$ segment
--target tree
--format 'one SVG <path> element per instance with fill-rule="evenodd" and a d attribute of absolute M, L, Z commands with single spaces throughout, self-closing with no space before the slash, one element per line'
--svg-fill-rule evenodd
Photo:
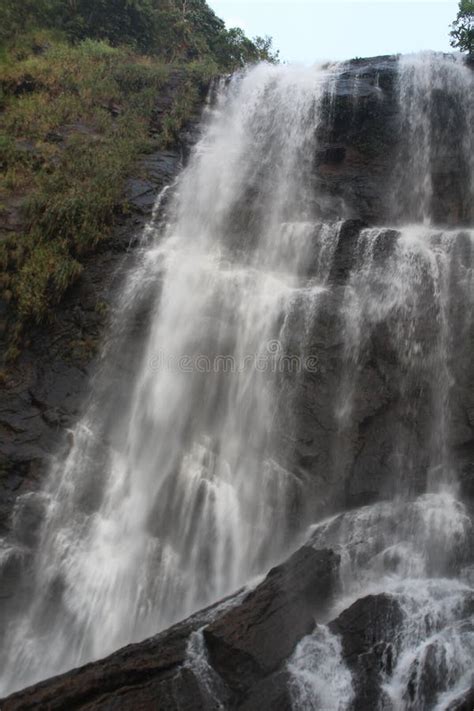
<path fill-rule="evenodd" d="M 0 0 L 0 42 L 10 40 L 28 29 L 51 28 L 63 31 L 71 42 L 79 42 L 85 39 L 105 40 L 112 45 L 127 44 L 142 52 L 159 56 L 168 61 L 211 60 L 223 71 L 233 71 L 246 65 L 260 61 L 278 62 L 278 53 L 273 50 L 271 37 L 258 37 L 251 41 L 240 28 L 227 29 L 224 23 L 209 6 L 205 0 Z"/>
<path fill-rule="evenodd" d="M 459 8 L 456 20 L 452 24 L 450 34 L 451 38 L 451 46 L 459 49 L 460 51 L 467 52 L 470 58 L 474 60 L 474 0 L 460 0 L 459 4 Z"/>
<path fill-rule="evenodd" d="M 8 39 L 32 28 L 53 28 L 63 30 L 73 42 L 87 38 L 108 40 L 111 44 L 130 44 L 145 51 L 152 42 L 153 30 L 153 17 L 151 0 L 0 0 L 0 39 Z"/>
<path fill-rule="evenodd" d="M 5 40 L 9 38 L 20 34 L 33 25 L 42 27 L 49 26 L 56 15 L 59 4 L 59 0 L 23 0 L 20 2 L 17 0 L 0 0 L 0 40 Z"/>
<path fill-rule="evenodd" d="M 258 36 L 253 39 L 253 43 L 257 49 L 258 55 L 260 61 L 266 61 L 275 64 L 279 62 L 279 50 L 275 50 L 273 47 L 273 39 L 269 36 L 262 37 Z"/>
<path fill-rule="evenodd" d="M 61 9 L 58 19 L 58 23 L 74 41 L 87 38 L 107 40 L 112 44 L 129 44 L 145 50 L 152 40 L 153 30 L 153 18 L 150 0 L 67 0 L 60 3 Z"/>

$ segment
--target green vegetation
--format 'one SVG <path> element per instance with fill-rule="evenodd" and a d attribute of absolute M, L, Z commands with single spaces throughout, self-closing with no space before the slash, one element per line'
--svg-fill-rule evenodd
<path fill-rule="evenodd" d="M 221 69 L 231 70 L 248 62 L 263 60 L 275 61 L 277 54 L 273 52 L 271 38 L 257 38 L 251 42 L 239 28 L 226 29 L 224 22 L 216 16 L 205 0 L 20 0 L 2 0 L 0 7 L 0 38 L 7 39 L 22 34 L 27 27 L 56 29 L 64 32 L 70 42 L 77 42 L 86 39 L 103 40 L 114 46 L 127 44 L 139 52 L 161 57 L 170 61 L 212 58 Z"/>
<path fill-rule="evenodd" d="M 460 51 L 467 52 L 470 58 L 474 59 L 474 4 L 473 0 L 461 0 L 459 3 L 459 8 L 456 20 L 453 22 L 451 32 L 451 46 L 459 49 Z"/>
<path fill-rule="evenodd" d="M 38 322 L 54 314 L 54 307 L 81 273 L 83 261 L 109 234 L 116 214 L 127 208 L 123 203 L 123 182 L 132 173 L 138 155 L 172 144 L 183 125 L 198 107 L 200 91 L 212 76 L 261 59 L 276 61 L 269 38 L 250 40 L 238 29 L 228 30 L 203 0 L 8 0 L 0 0 L 0 220 L 6 227 L 0 231 L 0 299 L 11 304 L 8 331 L 11 344 L 8 355 L 17 356 L 22 330 L 30 319 Z M 157 98 L 177 71 L 180 77 L 178 89 L 158 134 L 150 134 L 150 123 Z"/>

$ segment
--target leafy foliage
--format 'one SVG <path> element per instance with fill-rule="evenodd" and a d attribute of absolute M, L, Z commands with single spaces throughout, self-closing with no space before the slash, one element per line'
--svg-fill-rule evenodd
<path fill-rule="evenodd" d="M 4 176 L 0 184 L 0 208 L 22 203 L 23 225 L 19 234 L 11 234 L 0 242 L 0 298 L 11 303 L 20 322 L 30 318 L 39 321 L 48 316 L 65 291 L 80 275 L 83 258 L 108 236 L 116 212 L 126 209 L 122 195 L 124 179 L 132 173 L 137 154 L 170 144 L 197 104 L 199 87 L 217 68 L 195 62 L 179 69 L 184 73 L 180 88 L 170 108 L 159 136 L 150 138 L 149 124 L 157 97 L 175 68 L 159 59 L 136 54 L 126 47 L 114 48 L 104 42 L 87 39 L 75 45 L 36 33 L 21 38 L 21 60 L 16 46 L 11 49 L 2 65 L 2 84 L 6 89 L 0 124 L 0 169 Z M 34 50 L 39 41 L 48 48 L 38 54 Z M 27 80 L 28 91 L 16 94 Z M 119 107 L 115 117 L 110 110 L 110 105 Z"/>
<path fill-rule="evenodd" d="M 200 88 L 213 76 L 261 60 L 278 62 L 270 37 L 250 39 L 238 28 L 227 29 L 205 0 L 0 0 L 0 218 L 7 220 L 0 234 L 0 301 L 10 304 L 8 330 L 13 335 L 9 355 L 14 358 L 24 324 L 54 316 L 54 306 L 80 275 L 85 255 L 91 253 L 110 233 L 115 214 L 127 209 L 123 202 L 124 178 L 133 174 L 136 158 L 141 152 L 171 145 L 198 104 Z M 148 132 L 156 99 L 173 72 L 180 75 L 179 87 L 156 136 Z M 1 320 L 0 334 L 6 330 Z"/>
<path fill-rule="evenodd" d="M 106 41 L 113 46 L 127 44 L 139 51 L 159 56 L 169 61 L 203 59 L 210 56 L 223 70 L 232 70 L 247 63 L 262 60 L 277 61 L 278 54 L 273 51 L 271 38 L 256 38 L 252 41 L 238 28 L 226 29 L 225 24 L 203 0 L 21 0 L 2 0 L 0 7 L 0 38 L 7 39 L 22 33 L 28 26 L 59 29 L 65 32 L 71 41 L 78 42 L 87 38 Z"/>
<path fill-rule="evenodd" d="M 474 0 L 461 0 L 459 4 L 459 8 L 456 20 L 453 22 L 450 34 L 451 38 L 451 46 L 466 52 L 472 57 L 474 57 Z"/>

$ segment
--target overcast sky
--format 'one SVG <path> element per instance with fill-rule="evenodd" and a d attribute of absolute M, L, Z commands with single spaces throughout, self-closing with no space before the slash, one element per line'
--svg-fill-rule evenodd
<path fill-rule="evenodd" d="M 281 52 L 281 60 L 309 63 L 329 59 L 345 59 L 395 53 L 406 53 L 426 49 L 449 51 L 449 26 L 457 14 L 458 0 L 373 0 L 369 2 L 365 0 L 207 0 L 215 11 L 226 22 L 228 27 L 240 26 L 250 37 L 267 34 L 273 36 L 275 45 Z"/>

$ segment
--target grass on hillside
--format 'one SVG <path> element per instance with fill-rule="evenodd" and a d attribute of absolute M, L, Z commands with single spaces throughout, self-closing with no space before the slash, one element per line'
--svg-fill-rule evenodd
<path fill-rule="evenodd" d="M 138 55 L 125 47 L 114 48 L 103 42 L 86 40 L 74 47 L 55 35 L 36 32 L 0 53 L 0 222 L 13 205 L 20 204 L 21 232 L 0 234 L 0 298 L 11 303 L 15 321 L 9 327 L 13 341 L 8 357 L 17 355 L 16 344 L 23 325 L 31 318 L 38 322 L 53 313 L 53 307 L 81 273 L 81 258 L 92 251 L 109 234 L 115 212 L 123 209 L 123 181 L 132 171 L 138 155 L 169 144 L 197 104 L 199 82 L 216 72 L 213 63 L 184 65 L 189 78 L 185 80 L 158 137 L 151 138 L 149 132 L 150 119 L 159 91 L 164 88 L 174 66 L 150 57 Z"/>

